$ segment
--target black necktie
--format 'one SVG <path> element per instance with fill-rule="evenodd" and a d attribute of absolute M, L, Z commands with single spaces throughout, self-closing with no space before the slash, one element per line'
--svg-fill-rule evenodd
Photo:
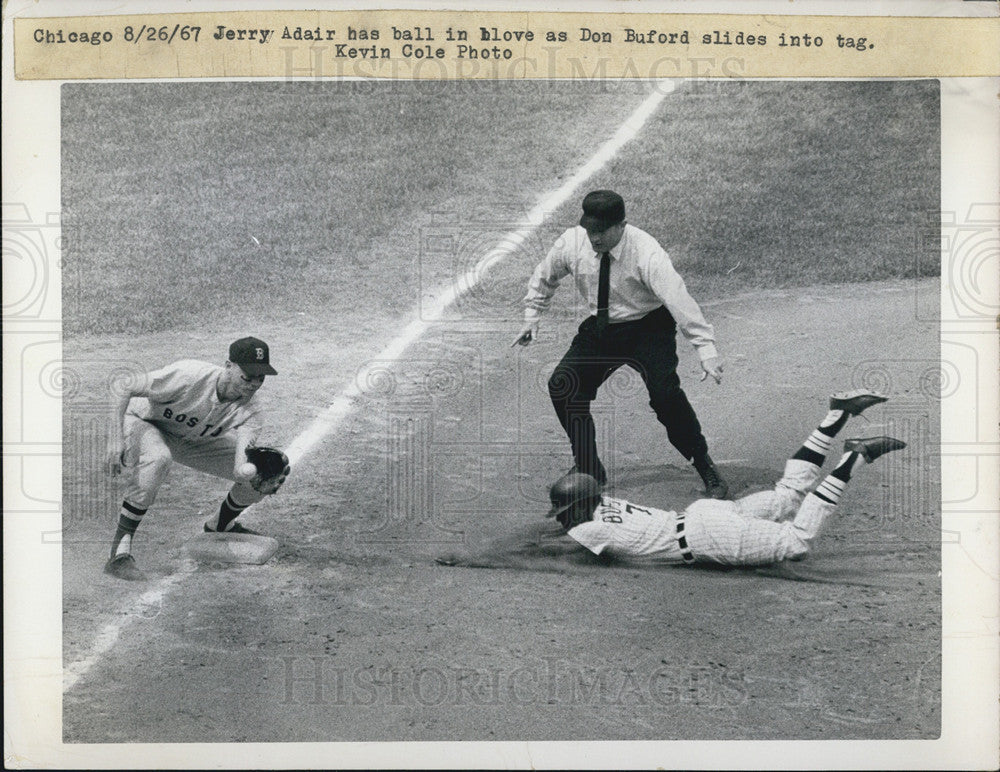
<path fill-rule="evenodd" d="M 603 252 L 601 258 L 599 276 L 599 280 L 597 306 L 597 327 L 599 331 L 603 331 L 609 325 L 609 304 L 610 282 L 610 262 L 611 256 L 609 252 Z"/>

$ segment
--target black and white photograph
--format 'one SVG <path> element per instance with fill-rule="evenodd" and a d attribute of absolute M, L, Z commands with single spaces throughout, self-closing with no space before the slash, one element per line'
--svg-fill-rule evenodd
<path fill-rule="evenodd" d="M 399 743 L 602 743 L 620 741 L 940 741 L 947 735 L 947 561 L 980 552 L 955 519 L 982 514 L 983 492 L 995 489 L 995 448 L 979 420 L 996 413 L 995 368 L 977 346 L 995 314 L 996 200 L 949 209 L 942 193 L 971 162 L 952 158 L 964 108 L 985 90 L 953 78 L 728 78 L 426 79 L 310 78 L 62 81 L 50 99 L 57 140 L 58 214 L 42 225 L 4 184 L 4 258 L 46 227 L 58 229 L 58 327 L 19 349 L 18 401 L 39 394 L 62 409 L 48 414 L 51 462 L 15 461 L 25 502 L 52 502 L 58 526 L 31 537 L 55 554 L 60 706 L 53 712 L 63 747 L 164 745 L 163 767 L 197 763 L 192 744 L 387 743 L 381 766 L 421 766 Z M 5 336 L 29 329 L 32 294 L 4 295 Z M 41 446 L 7 386 L 3 412 L 21 411 L 15 443 Z M 580 765 L 633 767 L 656 762 L 620 759 L 608 745 Z M 498 750 L 477 765 L 524 765 Z M 330 751 L 325 766 L 358 766 Z"/>

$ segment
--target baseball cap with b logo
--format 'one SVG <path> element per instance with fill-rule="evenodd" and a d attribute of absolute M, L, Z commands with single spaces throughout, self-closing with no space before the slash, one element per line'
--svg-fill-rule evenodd
<path fill-rule="evenodd" d="M 269 348 L 265 342 L 255 337 L 247 337 L 234 341 L 229 348 L 229 361 L 239 366 L 248 376 L 271 375 L 276 375 L 277 371 L 269 364 Z"/>

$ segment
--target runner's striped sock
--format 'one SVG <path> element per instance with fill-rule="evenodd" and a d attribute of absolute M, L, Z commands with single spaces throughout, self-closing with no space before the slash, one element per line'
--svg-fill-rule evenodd
<path fill-rule="evenodd" d="M 147 510 L 135 507 L 123 500 L 120 511 L 118 524 L 111 548 L 111 557 L 121 554 L 126 554 L 130 553 L 132 539 L 143 517 Z"/>
<path fill-rule="evenodd" d="M 844 454 L 836 467 L 820 484 L 812 494 L 823 500 L 833 504 L 838 503 L 856 465 L 863 458 L 858 452 L 849 452 Z"/>
<path fill-rule="evenodd" d="M 831 446 L 831 441 L 846 424 L 849 416 L 844 410 L 830 410 L 818 427 L 810 435 L 792 458 L 798 460 L 802 460 L 819 466 L 823 464 Z"/>

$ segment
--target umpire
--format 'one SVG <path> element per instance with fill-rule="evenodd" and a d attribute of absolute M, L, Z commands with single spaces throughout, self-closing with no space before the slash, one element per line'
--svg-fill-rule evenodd
<path fill-rule="evenodd" d="M 581 325 L 569 348 L 547 383 L 555 411 L 570 441 L 577 471 L 593 475 L 603 486 L 607 475 L 597 453 L 594 422 L 589 408 L 599 388 L 616 369 L 627 364 L 640 373 L 650 395 L 650 404 L 675 448 L 696 467 L 710 498 L 726 498 L 729 489 L 712 461 L 697 417 L 681 386 L 677 373 L 676 332 L 677 327 L 699 353 L 703 374 L 721 384 L 723 368 L 715 346 L 714 332 L 660 244 L 649 234 L 626 222 L 622 196 L 607 189 L 586 194 L 579 226 L 566 230 L 533 272 L 525 300 L 525 323 L 514 345 L 527 345 L 537 337 L 539 321 L 562 279 L 571 274 L 591 313 Z"/>

